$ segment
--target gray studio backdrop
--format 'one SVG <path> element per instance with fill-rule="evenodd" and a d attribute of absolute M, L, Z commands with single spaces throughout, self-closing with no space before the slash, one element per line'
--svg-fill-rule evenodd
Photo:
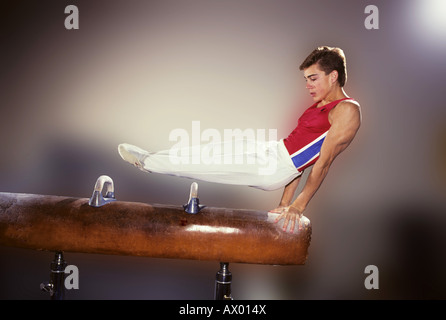
<path fill-rule="evenodd" d="M 114 179 L 117 198 L 121 200 L 182 205 L 188 198 L 190 180 L 168 176 L 144 174 L 121 160 L 117 152 L 118 143 L 128 142 L 152 151 L 171 148 L 169 134 L 178 127 L 191 132 L 192 121 L 200 121 L 201 129 L 276 129 L 279 138 L 284 138 L 295 126 L 298 115 L 311 104 L 298 64 L 319 45 L 339 46 L 345 50 L 348 66 L 347 93 L 362 103 L 363 125 L 352 144 L 334 163 L 328 176 L 305 213 L 312 220 L 313 234 L 307 265 L 289 267 L 231 264 L 235 299 L 370 299 L 445 298 L 446 286 L 445 265 L 445 166 L 446 106 L 444 101 L 446 69 L 446 20 L 440 16 L 446 9 L 445 1 L 346 1 L 251 0 L 141 1 L 109 1 L 2 1 L 0 8 L 1 60 L 0 143 L 0 191 L 89 197 L 97 177 L 105 173 Z M 79 289 L 66 292 L 67 299 L 212 299 L 218 262 L 209 262 L 66 253 L 65 259 L 79 268 Z M 54 253 L 4 247 L 0 247 L 0 299 L 48 299 L 49 295 L 39 291 L 40 282 L 49 281 L 49 266 Z M 280 199 L 281 191 L 266 192 L 245 187 L 204 183 L 199 183 L 200 202 L 209 206 L 266 210 L 274 208 Z M 364 285 L 367 265 L 376 265 L 379 271 L 379 289 L 367 290 Z M 79 29 L 67 29 L 65 7 L 75 4 L 79 11 Z M 375 21 L 367 21 L 366 6 L 372 4 L 379 10 Z M 379 28 L 369 29 L 372 22 Z"/>

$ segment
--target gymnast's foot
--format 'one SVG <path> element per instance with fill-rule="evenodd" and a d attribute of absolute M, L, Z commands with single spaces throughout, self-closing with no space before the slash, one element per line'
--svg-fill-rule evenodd
<path fill-rule="evenodd" d="M 150 172 L 150 171 L 144 168 L 144 160 L 149 156 L 148 152 L 136 146 L 125 143 L 118 145 L 118 151 L 121 157 L 126 161 L 130 163 L 135 166 L 141 170 L 146 172 Z"/>

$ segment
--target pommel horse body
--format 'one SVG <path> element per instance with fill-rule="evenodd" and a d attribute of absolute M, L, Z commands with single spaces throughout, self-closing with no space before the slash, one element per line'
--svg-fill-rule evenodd
<path fill-rule="evenodd" d="M 206 207 L 198 204 L 197 183 L 192 184 L 189 201 L 185 206 L 118 201 L 114 197 L 114 190 L 112 180 L 106 176 L 101 176 L 97 181 L 91 198 L 77 198 L 61 196 L 12 193 L 0 193 L 0 245 L 58 252 L 72 252 L 140 256 L 163 258 L 205 260 L 224 262 L 216 278 L 223 273 L 230 274 L 227 268 L 229 262 L 277 265 L 301 265 L 305 263 L 311 238 L 311 225 L 307 218 L 304 228 L 293 233 L 285 232 L 274 221 L 277 215 L 253 210 Z M 102 195 L 103 186 L 107 187 L 106 194 Z"/>

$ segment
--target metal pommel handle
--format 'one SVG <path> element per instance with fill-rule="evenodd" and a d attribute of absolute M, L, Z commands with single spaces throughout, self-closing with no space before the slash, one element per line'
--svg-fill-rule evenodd
<path fill-rule="evenodd" d="M 89 205 L 95 207 L 99 207 L 116 200 L 114 193 L 114 185 L 113 181 L 110 177 L 106 175 L 101 175 L 97 180 L 93 192 L 92 196 L 89 201 Z M 101 194 L 105 187 L 105 197 Z"/>
<path fill-rule="evenodd" d="M 190 195 L 189 200 L 191 200 L 193 198 L 198 198 L 198 184 L 197 182 L 193 182 L 191 185 L 190 190 Z"/>
<path fill-rule="evenodd" d="M 190 214 L 195 214 L 205 207 L 204 205 L 200 205 L 199 203 L 198 194 L 198 185 L 195 181 L 191 184 L 189 200 L 187 204 L 183 205 L 184 211 Z"/>

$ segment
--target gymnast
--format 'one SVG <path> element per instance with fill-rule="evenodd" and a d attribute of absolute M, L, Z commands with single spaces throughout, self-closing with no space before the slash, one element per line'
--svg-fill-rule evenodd
<path fill-rule="evenodd" d="M 301 229 L 301 218 L 306 208 L 325 178 L 334 159 L 347 148 L 354 138 L 361 124 L 361 113 L 359 103 L 347 95 L 344 88 L 347 79 L 346 60 L 343 50 L 339 48 L 323 46 L 315 49 L 303 62 L 299 68 L 303 73 L 307 89 L 314 102 L 298 119 L 296 128 L 284 139 L 277 141 L 256 141 L 241 139 L 235 141 L 235 153 L 224 146 L 225 142 L 213 142 L 199 146 L 200 150 L 212 155 L 212 159 L 204 164 L 195 164 L 191 159 L 197 147 L 189 147 L 185 150 L 150 152 L 126 143 L 120 144 L 118 150 L 122 158 L 145 172 L 153 172 L 190 178 L 205 181 L 237 185 L 244 185 L 266 190 L 284 189 L 279 205 L 269 212 L 277 214 L 276 223 L 284 219 L 283 228 L 285 232 L 290 224 L 290 232 L 294 231 L 297 222 Z M 303 170 L 312 166 L 311 170 L 302 190 L 293 201 Z M 261 164 L 274 163 L 274 170 L 262 170 Z M 226 159 L 246 159 L 235 163 Z"/>

